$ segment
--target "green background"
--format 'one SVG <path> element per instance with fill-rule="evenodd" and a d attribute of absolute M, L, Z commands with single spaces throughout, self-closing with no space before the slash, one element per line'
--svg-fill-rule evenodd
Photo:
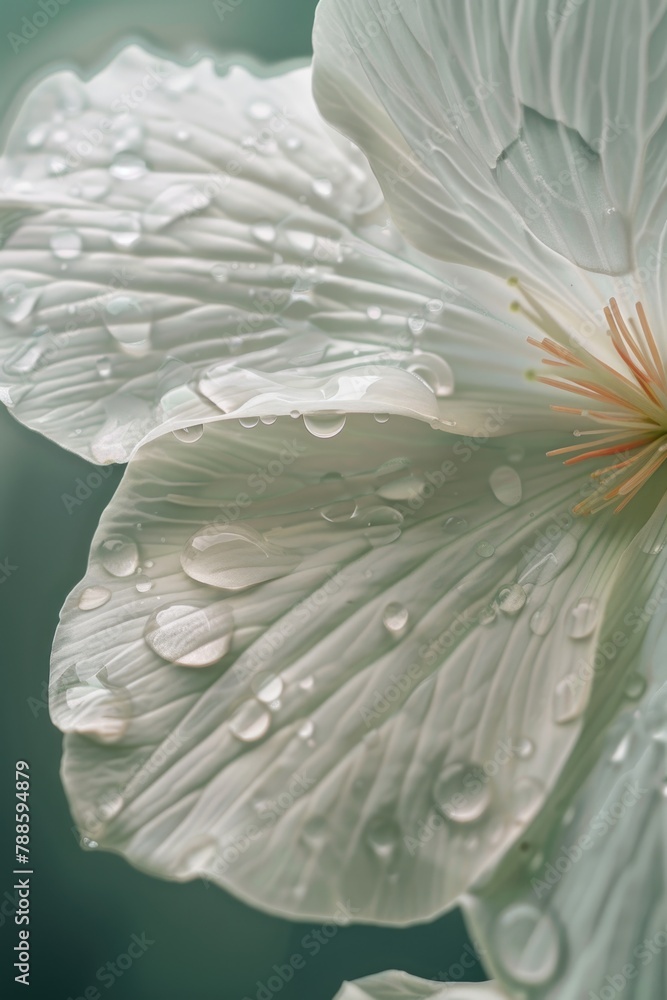
<path fill-rule="evenodd" d="M 365 927 L 341 928 L 314 956 L 301 942 L 313 927 L 281 920 L 250 909 L 221 890 L 196 881 L 185 885 L 156 881 L 134 870 L 118 856 L 81 850 L 59 781 L 60 734 L 50 724 L 45 700 L 50 646 L 62 602 L 83 574 L 93 531 L 123 472 L 120 468 L 69 514 L 62 500 L 92 468 L 21 426 L 3 411 L 0 415 L 0 558 L 15 568 L 0 587 L 2 671 L 2 722 L 0 728 L 0 805 L 3 837 L 0 846 L 0 994 L 59 1000 L 84 996 L 86 988 L 97 988 L 101 997 L 172 1000 L 256 1000 L 259 987 L 293 954 L 302 954 L 306 965 L 274 995 L 286 1000 L 331 1000 L 342 981 L 395 967 L 432 979 L 461 976 L 456 966 L 469 947 L 460 916 L 456 912 L 429 925 L 399 930 Z M 211 3 L 188 0 L 71 0 L 15 54 L 8 33 L 21 33 L 22 19 L 40 10 L 38 0 L 0 0 L 0 94 L 4 128 L 32 79 L 57 65 L 78 64 L 90 70 L 125 39 L 138 38 L 169 55 L 244 52 L 268 62 L 308 55 L 315 0 L 231 0 L 239 5 L 220 17 Z M 13 985 L 12 952 L 18 934 L 11 915 L 14 760 L 27 759 L 31 766 L 32 855 L 35 872 L 32 880 L 31 917 L 32 980 L 30 990 Z M 133 933 L 153 942 L 143 954 L 114 982 L 96 980 L 97 970 L 126 951 Z M 485 978 L 479 966 L 465 972 L 466 979 Z"/>

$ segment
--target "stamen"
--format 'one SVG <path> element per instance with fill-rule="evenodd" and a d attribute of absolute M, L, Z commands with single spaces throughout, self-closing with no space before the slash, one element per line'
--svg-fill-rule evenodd
<path fill-rule="evenodd" d="M 575 435 L 589 440 L 550 451 L 549 456 L 568 455 L 563 464 L 573 465 L 584 461 L 618 456 L 622 459 L 595 470 L 591 475 L 601 488 L 574 507 L 575 514 L 591 514 L 615 503 L 614 512 L 623 509 L 667 459 L 667 373 L 641 301 L 635 305 L 637 320 L 623 317 L 616 298 L 611 298 L 604 310 L 610 339 L 616 356 L 616 365 L 607 363 L 575 340 L 544 309 L 533 295 L 521 288 L 521 293 L 530 307 L 514 304 L 544 335 L 540 340 L 530 336 L 527 342 L 545 352 L 544 364 L 559 371 L 554 376 L 538 375 L 537 380 L 545 384 L 595 401 L 602 408 L 590 410 L 574 406 L 552 405 L 553 411 L 591 420 L 598 428 L 575 431 Z"/>

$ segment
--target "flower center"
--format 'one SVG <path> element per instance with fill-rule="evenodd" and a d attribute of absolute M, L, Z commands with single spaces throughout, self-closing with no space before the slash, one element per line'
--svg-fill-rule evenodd
<path fill-rule="evenodd" d="M 590 400 L 593 407 L 551 406 L 554 411 L 583 417 L 597 424 L 596 429 L 574 430 L 574 436 L 583 440 L 578 443 L 549 452 L 550 456 L 569 455 L 564 464 L 568 465 L 614 456 L 614 460 L 590 474 L 600 487 L 573 508 L 575 514 L 595 513 L 613 503 L 615 512 L 622 510 L 667 459 L 667 376 L 657 345 L 641 302 L 636 303 L 636 317 L 624 318 L 616 300 L 612 297 L 604 310 L 614 354 L 612 364 L 608 364 L 578 343 L 545 311 L 531 294 L 521 289 L 529 308 L 517 302 L 511 308 L 522 312 L 547 335 L 540 340 L 529 337 L 529 343 L 545 351 L 544 364 L 554 369 L 554 376 L 538 375 L 537 381 Z"/>

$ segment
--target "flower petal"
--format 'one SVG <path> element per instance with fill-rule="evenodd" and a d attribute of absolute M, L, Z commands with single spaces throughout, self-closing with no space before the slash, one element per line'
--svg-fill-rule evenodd
<path fill-rule="evenodd" d="M 619 608 L 612 642 L 601 650 L 597 670 L 604 670 L 641 631 L 645 637 L 624 688 L 621 712 L 602 732 L 591 729 L 580 757 L 574 754 L 548 807 L 518 847 L 509 852 L 504 870 L 466 900 L 466 910 L 487 962 L 512 996 L 532 987 L 543 1000 L 555 1000 L 564 996 L 604 996 L 612 991 L 632 1000 L 646 1000 L 663 994 L 666 980 L 667 906 L 665 865 L 667 745 L 667 630 L 664 619 L 667 599 L 664 501 L 638 537 L 639 545 L 624 569 L 633 589 L 624 615 Z M 594 768 L 582 783 L 591 753 L 598 758 Z M 652 553 L 649 565 L 640 565 L 644 551 Z"/>
<path fill-rule="evenodd" d="M 509 289 L 479 282 L 466 268 L 449 270 L 410 251 L 387 220 L 381 193 L 361 153 L 325 126 L 311 100 L 309 68 L 263 80 L 236 66 L 222 79 L 207 58 L 191 68 L 161 62 L 131 46 L 85 84 L 68 71 L 52 75 L 33 91 L 14 126 L 0 169 L 5 242 L 0 252 L 0 391 L 19 419 L 95 462 L 125 461 L 141 441 L 164 430 L 202 424 L 223 414 L 248 418 L 300 412 L 393 411 L 470 430 L 490 402 L 503 400 L 534 427 L 536 408 L 548 420 L 546 406 L 529 404 L 532 391 L 522 374 L 534 362 L 519 323 L 508 323 Z M 480 376 L 479 351 L 484 350 L 486 373 Z"/>
<path fill-rule="evenodd" d="M 65 606 L 54 649 L 51 690 L 53 721 L 67 733 L 63 774 L 74 815 L 85 837 L 120 853 L 144 870 L 182 880 L 202 875 L 274 913 L 323 918 L 349 897 L 359 920 L 402 924 L 439 914 L 501 858 L 543 806 L 583 728 L 594 672 L 575 673 L 615 626 L 604 611 L 615 598 L 620 556 L 634 535 L 637 513 L 574 520 L 569 511 L 583 484 L 580 475 L 543 457 L 551 441 L 482 445 L 477 438 L 452 438 L 415 421 L 392 417 L 387 425 L 362 414 L 313 437 L 299 421 L 280 420 L 248 431 L 234 422 L 210 424 L 194 445 L 168 435 L 144 446 L 134 458 L 97 531 L 88 572 Z M 593 705 L 611 705 L 626 662 L 620 657 L 601 679 Z"/>
<path fill-rule="evenodd" d="M 319 7 L 314 37 L 317 98 L 324 115 L 360 143 L 369 156 L 401 226 L 420 247 L 445 258 L 462 255 L 467 245 L 486 268 L 507 236 L 502 267 L 510 256 L 524 264 L 534 242 L 528 234 L 580 267 L 609 274 L 624 274 L 661 252 L 665 229 L 667 66 L 663 58 L 667 30 L 665 0 L 644 0 L 632 8 L 622 0 L 587 0 L 581 3 L 468 0 L 422 0 L 418 3 L 379 3 L 374 0 L 324 0 Z"/>
<path fill-rule="evenodd" d="M 475 983 L 447 983 L 424 980 L 406 973 L 393 970 L 344 984 L 333 1000 L 506 1000 L 506 994 L 502 993 L 493 982 Z"/>

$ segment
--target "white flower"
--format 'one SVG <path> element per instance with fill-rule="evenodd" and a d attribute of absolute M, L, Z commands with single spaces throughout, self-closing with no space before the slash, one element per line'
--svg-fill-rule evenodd
<path fill-rule="evenodd" d="M 85 843 L 115 850 L 146 871 L 181 880 L 203 875 L 265 909 L 292 916 L 402 924 L 431 918 L 463 899 L 505 993 L 543 995 L 580 973 L 582 924 L 611 888 L 601 876 L 585 906 L 576 898 L 577 872 L 540 898 L 529 882 L 561 835 L 558 824 L 574 794 L 585 824 L 591 796 L 600 794 L 610 721 L 644 694 L 639 719 L 655 709 L 661 666 L 652 659 L 665 601 L 660 436 L 662 314 L 647 251 L 659 219 L 659 200 L 641 199 L 643 244 L 629 221 L 622 180 L 636 185 L 624 130 L 618 132 L 618 175 L 592 157 L 572 170 L 574 192 L 594 207 L 584 218 L 569 189 L 532 218 L 530 163 L 541 173 L 591 148 L 572 127 L 549 125 L 545 100 L 519 121 L 502 64 L 503 39 L 521 35 L 506 6 L 483 8 L 504 21 L 466 25 L 477 5 L 451 7 L 451 28 L 495 61 L 486 76 L 468 56 L 456 65 L 487 85 L 454 121 L 444 85 L 432 89 L 430 45 L 449 37 L 435 20 L 452 5 L 403 4 L 379 18 L 377 3 L 329 2 L 320 15 L 318 96 L 326 112 L 365 146 L 398 221 L 422 249 L 410 249 L 387 218 L 382 196 L 362 155 L 323 124 L 312 103 L 307 68 L 260 80 L 239 67 L 220 78 L 208 59 L 185 70 L 129 48 L 87 84 L 64 72 L 36 87 L 18 118 L 0 169 L 4 246 L 0 253 L 4 395 L 18 418 L 98 463 L 133 458 L 95 537 L 87 576 L 66 602 L 52 657 L 51 714 L 66 736 L 62 776 Z M 615 410 L 583 454 L 634 440 L 626 426 L 641 423 L 643 486 L 637 492 L 626 468 L 599 483 L 588 474 L 616 458 L 564 466 L 551 453 L 575 444 L 591 425 L 568 389 L 542 380 L 572 383 L 584 368 L 587 390 Z M 635 825 L 658 796 L 653 785 L 615 826 Z M 610 838 L 585 858 L 607 873 L 619 838 Z M 441 107 L 435 152 L 419 146 L 419 131 Z M 623 323 L 635 316 L 640 371 L 632 371 Z M 605 333 L 605 305 L 620 331 L 615 347 Z M 642 162 L 656 176 L 663 162 L 654 150 Z M 624 781 L 635 761 L 629 748 L 620 761 Z M 568 363 L 565 369 L 542 366 L 542 356 Z M 636 280 L 646 312 L 634 309 Z"/>

